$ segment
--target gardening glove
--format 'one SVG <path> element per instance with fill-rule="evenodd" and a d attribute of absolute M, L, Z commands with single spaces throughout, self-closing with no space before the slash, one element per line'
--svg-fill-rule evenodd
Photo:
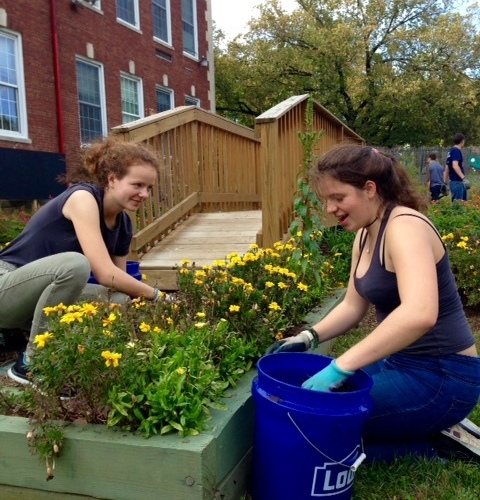
<path fill-rule="evenodd" d="M 313 330 L 304 330 L 296 335 L 276 342 L 268 348 L 265 354 L 288 352 L 303 352 L 318 346 L 318 336 Z"/>
<path fill-rule="evenodd" d="M 166 302 L 170 303 L 175 302 L 175 297 L 174 295 L 163 292 L 156 288 L 155 289 L 155 294 L 153 299 L 151 300 L 154 302 L 158 302 L 159 300 L 163 300 Z"/>
<path fill-rule="evenodd" d="M 471 188 L 471 185 L 469 181 L 465 176 L 462 180 L 462 182 L 463 184 L 467 191 L 468 190 Z"/>
<path fill-rule="evenodd" d="M 308 389 L 321 392 L 329 392 L 340 387 L 347 379 L 356 372 L 344 371 L 338 367 L 335 360 L 333 360 L 327 367 L 308 379 L 302 384 L 302 388 Z"/>

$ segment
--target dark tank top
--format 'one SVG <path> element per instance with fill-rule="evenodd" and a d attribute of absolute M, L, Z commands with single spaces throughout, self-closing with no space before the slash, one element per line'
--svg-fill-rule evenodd
<path fill-rule="evenodd" d="M 439 310 L 436 324 L 416 341 L 401 351 L 409 354 L 433 356 L 443 356 L 459 352 L 473 345 L 475 340 L 466 318 L 450 265 L 448 254 L 444 244 L 445 253 L 436 265 L 438 289 Z M 381 224 L 369 268 L 364 276 L 357 278 L 357 269 L 365 244 L 364 229 L 361 234 L 360 241 L 360 256 L 355 268 L 354 277 L 354 286 L 359 294 L 375 306 L 378 324 L 384 320 L 400 303 L 396 274 L 385 269 L 384 265 L 385 259 L 380 260 L 380 250 L 384 258 L 385 246 L 385 241 L 381 244 L 383 235 L 392 210 L 392 205 L 386 212 Z M 440 236 L 432 224 L 421 217 L 413 214 L 401 214 L 397 216 L 412 216 L 417 217 L 429 224 L 441 240 Z"/>

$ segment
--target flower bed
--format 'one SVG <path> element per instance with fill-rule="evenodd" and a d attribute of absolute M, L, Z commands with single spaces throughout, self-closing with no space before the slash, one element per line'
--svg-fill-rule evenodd
<path fill-rule="evenodd" d="M 26 436 L 30 428 L 27 418 L 0 415 L 0 464 L 0 497 L 5 500 L 17 498 L 28 490 L 28 500 L 44 500 L 44 491 L 68 493 L 92 497 L 119 500 L 136 498 L 162 500 L 173 500 L 229 498 L 240 498 L 248 489 L 251 472 L 251 450 L 253 443 L 254 408 L 251 393 L 251 383 L 256 372 L 251 370 L 240 378 L 234 389 L 228 389 L 226 397 L 221 400 L 226 410 L 212 410 L 209 429 L 195 436 L 182 437 L 174 433 L 148 438 L 97 424 L 63 423 L 62 429 L 64 436 L 61 455 L 57 461 L 53 480 L 45 482 L 45 469 L 39 465 L 38 457 L 31 455 L 26 444 Z M 312 309 L 305 317 L 306 322 L 315 323 L 341 300 L 344 292 L 338 291 L 327 298 L 319 308 Z M 330 343 L 321 345 L 318 352 L 325 353 L 330 349 Z"/>

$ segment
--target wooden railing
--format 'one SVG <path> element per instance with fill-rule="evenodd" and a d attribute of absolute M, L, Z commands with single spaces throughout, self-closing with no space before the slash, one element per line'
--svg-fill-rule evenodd
<path fill-rule="evenodd" d="M 296 179 L 302 162 L 303 152 L 298 133 L 305 130 L 305 118 L 308 94 L 288 99 L 258 117 L 254 131 L 194 106 L 177 108 L 113 128 L 111 133 L 121 140 L 147 143 L 158 152 L 162 167 L 151 197 L 132 217 L 136 229 L 131 248 L 131 258 L 138 258 L 194 212 L 252 210 L 262 209 L 262 228 L 257 236 L 257 245 L 267 247 L 284 238 L 293 214 L 293 198 L 296 191 Z M 345 140 L 362 142 L 361 138 L 320 105 L 314 103 L 314 129 L 325 131 L 317 153 L 322 153 L 337 143 Z"/>

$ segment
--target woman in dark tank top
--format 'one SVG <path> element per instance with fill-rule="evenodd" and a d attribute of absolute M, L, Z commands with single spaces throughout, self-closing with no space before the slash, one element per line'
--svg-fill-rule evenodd
<path fill-rule="evenodd" d="M 330 391 L 341 386 L 356 370 L 363 369 L 372 376 L 374 382 L 372 392 L 374 407 L 363 434 L 368 460 L 389 460 L 402 455 L 443 456 L 453 450 L 459 456 L 480 457 L 480 440 L 469 434 L 470 446 L 463 443 L 466 426 L 480 438 L 480 431 L 466 418 L 476 405 L 480 395 L 480 364 L 475 345 L 475 340 L 467 321 L 450 266 L 448 255 L 439 234 L 424 214 L 426 203 L 415 190 L 404 167 L 393 157 L 370 147 L 355 145 L 341 145 L 331 150 L 321 158 L 311 172 L 312 187 L 328 213 L 336 217 L 339 225 L 348 231 L 357 233 L 352 252 L 352 267 L 348 287 L 343 301 L 316 325 L 294 337 L 277 342 L 268 352 L 302 351 L 347 332 L 359 323 L 373 304 L 376 310 L 377 325 L 370 334 L 304 383 L 303 388 L 320 391 Z M 479 446 L 471 446 L 472 438 Z"/>

